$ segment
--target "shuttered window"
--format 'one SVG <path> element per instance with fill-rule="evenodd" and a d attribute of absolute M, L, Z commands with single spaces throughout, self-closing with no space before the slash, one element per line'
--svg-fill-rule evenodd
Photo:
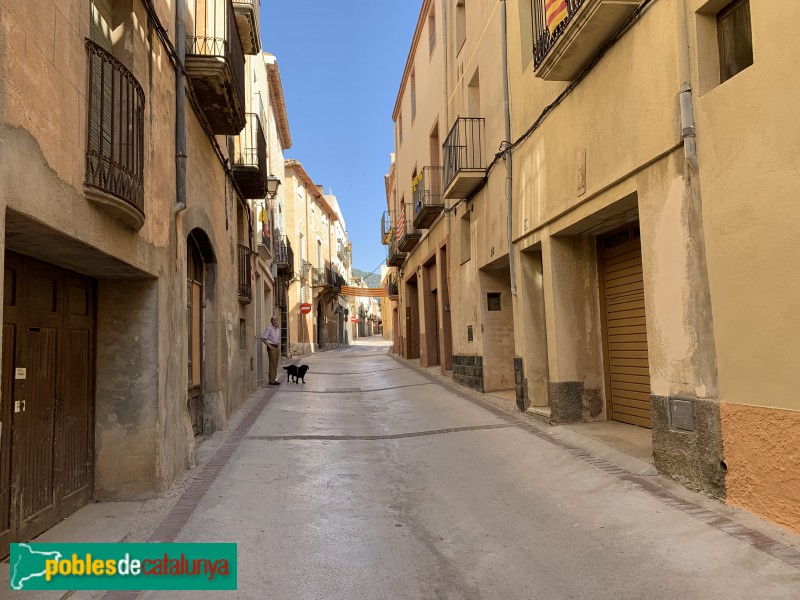
<path fill-rule="evenodd" d="M 92 117 L 89 124 L 90 148 L 102 156 L 110 157 L 112 144 L 113 74 L 104 61 L 100 60 L 93 60 L 91 64 L 92 71 L 90 97 Z M 113 51 L 111 39 L 112 9 L 112 0 L 90 0 L 90 39 L 112 55 Z"/>
<path fill-rule="evenodd" d="M 111 32 L 112 18 L 112 0 L 91 0 L 90 5 L 90 38 L 104 49 L 110 53 L 112 52 Z"/>

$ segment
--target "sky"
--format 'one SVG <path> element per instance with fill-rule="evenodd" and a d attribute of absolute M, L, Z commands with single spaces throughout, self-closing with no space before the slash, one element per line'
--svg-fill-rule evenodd
<path fill-rule="evenodd" d="M 383 178 L 390 166 L 390 153 L 394 151 L 392 113 L 422 0 L 261 0 L 261 33 L 263 49 L 277 56 L 293 145 L 284 156 L 300 161 L 315 183 L 324 185 L 326 194 L 332 190 L 341 206 L 353 250 L 353 267 L 371 272 L 385 260 L 386 252 L 380 241 L 380 218 L 387 205 Z"/>

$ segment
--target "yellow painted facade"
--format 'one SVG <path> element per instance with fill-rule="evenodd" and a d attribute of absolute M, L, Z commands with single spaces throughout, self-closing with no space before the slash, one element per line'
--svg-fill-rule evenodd
<path fill-rule="evenodd" d="M 394 111 L 396 160 L 387 179 L 387 203 L 394 229 L 389 259 L 400 279 L 395 352 L 428 366 L 438 364 L 457 381 L 480 391 L 515 390 L 518 407 L 556 424 L 610 419 L 652 428 L 654 460 L 660 472 L 688 486 L 737 504 L 796 530 L 797 500 L 774 470 L 763 469 L 755 457 L 774 452 L 771 435 L 753 435 L 757 412 L 768 423 L 789 423 L 800 411 L 793 383 L 794 341 L 800 337 L 800 292 L 794 274 L 800 258 L 792 243 L 800 212 L 795 200 L 800 182 L 800 127 L 794 114 L 800 95 L 799 56 L 791 39 L 799 8 L 769 9 L 764 2 L 749 1 L 753 61 L 722 82 L 718 17 L 729 5 L 727 1 L 667 0 L 579 3 L 554 35 L 537 29 L 536 10 L 544 10 L 541 0 L 502 0 L 487 2 L 424 1 Z M 414 199 L 412 183 L 424 165 L 444 165 L 444 211 L 401 253 L 397 227 L 403 203 Z M 791 445 L 779 447 L 786 469 L 799 469 L 800 458 Z M 462 134 L 479 118 L 480 140 Z M 451 303 L 436 293 L 446 285 Z M 436 44 L 430 44 L 432 23 L 436 25 Z M 462 133 L 455 143 L 447 132 Z"/>

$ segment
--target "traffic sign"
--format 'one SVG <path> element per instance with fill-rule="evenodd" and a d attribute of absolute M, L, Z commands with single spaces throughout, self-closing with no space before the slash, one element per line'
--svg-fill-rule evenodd
<path fill-rule="evenodd" d="M 352 324 L 353 323 L 357 323 L 359 322 L 359 318 L 355 316 L 354 315 L 351 319 Z"/>
<path fill-rule="evenodd" d="M 310 313 L 312 308 L 310 303 L 302 303 L 300 306 L 300 311 L 302 314 L 306 314 Z"/>

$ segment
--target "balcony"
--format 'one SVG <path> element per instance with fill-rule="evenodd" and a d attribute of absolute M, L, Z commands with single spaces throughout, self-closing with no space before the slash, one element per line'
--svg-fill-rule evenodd
<path fill-rule="evenodd" d="M 324 268 L 312 268 L 312 287 L 322 287 L 328 285 L 328 277 L 326 271 L 329 271 Z"/>
<path fill-rule="evenodd" d="M 619 29 L 633 12 L 642 4 L 642 0 L 566 0 L 568 15 L 551 33 L 546 24 L 544 6 L 548 0 L 534 0 L 534 59 L 535 75 L 542 79 L 556 81 L 572 81 L 599 50 Z"/>
<path fill-rule="evenodd" d="M 256 55 L 261 51 L 259 25 L 260 13 L 260 0 L 233 0 L 233 6 L 244 52 L 250 55 Z"/>
<path fill-rule="evenodd" d="M 144 94 L 142 88 L 132 74 L 112 56 L 95 43 L 87 40 L 88 62 L 88 139 L 86 155 L 84 190 L 88 199 L 136 231 L 144 225 L 144 191 L 143 176 L 144 154 Z"/>
<path fill-rule="evenodd" d="M 250 248 L 242 244 L 238 244 L 238 296 L 240 301 L 247 303 L 252 302 L 252 275 L 251 252 Z"/>
<path fill-rule="evenodd" d="M 485 120 L 481 118 L 464 118 L 458 117 L 451 129 L 443 145 L 445 164 L 443 172 L 444 182 L 444 199 L 467 199 L 485 181 L 487 165 L 483 153 Z"/>
<path fill-rule="evenodd" d="M 384 211 L 381 221 L 381 239 L 383 245 L 388 245 L 391 241 L 393 237 L 393 227 L 392 229 L 390 214 L 386 211 Z"/>
<path fill-rule="evenodd" d="M 443 167 L 425 166 L 412 186 L 414 205 L 414 218 L 413 223 L 416 228 L 423 229 L 428 229 L 445 207 L 442 192 Z"/>
<path fill-rule="evenodd" d="M 407 257 L 407 253 L 401 252 L 398 248 L 397 240 L 392 239 L 389 245 L 388 252 L 388 257 L 386 262 L 388 266 L 393 266 L 397 267 L 402 266 Z"/>
<path fill-rule="evenodd" d="M 403 206 L 404 216 L 398 222 L 398 232 L 400 235 L 398 242 L 398 249 L 402 252 L 409 252 L 415 247 L 421 238 L 421 231 L 413 226 L 413 205 L 408 203 Z"/>
<path fill-rule="evenodd" d="M 302 281 L 306 281 L 312 277 L 312 273 L 313 267 L 311 263 L 305 260 L 301 259 L 300 267 L 299 276 Z"/>
<path fill-rule="evenodd" d="M 386 288 L 389 300 L 396 301 L 399 297 L 399 289 L 398 282 L 396 277 L 392 275 L 387 278 Z"/>
<path fill-rule="evenodd" d="M 186 42 L 186 71 L 204 115 L 214 134 L 223 135 L 236 135 L 245 127 L 244 88 L 244 53 L 232 7 L 231 0 L 190 0 Z"/>
<path fill-rule="evenodd" d="M 258 116 L 253 113 L 246 113 L 246 125 L 238 135 L 229 137 L 229 153 L 232 160 L 232 174 L 242 194 L 245 199 L 257 199 L 266 197 L 267 165 L 267 150 L 265 136 Z"/>
<path fill-rule="evenodd" d="M 276 237 L 275 244 L 275 256 L 274 261 L 277 267 L 278 273 L 292 278 L 294 274 L 294 257 L 293 250 L 286 235 Z"/>

